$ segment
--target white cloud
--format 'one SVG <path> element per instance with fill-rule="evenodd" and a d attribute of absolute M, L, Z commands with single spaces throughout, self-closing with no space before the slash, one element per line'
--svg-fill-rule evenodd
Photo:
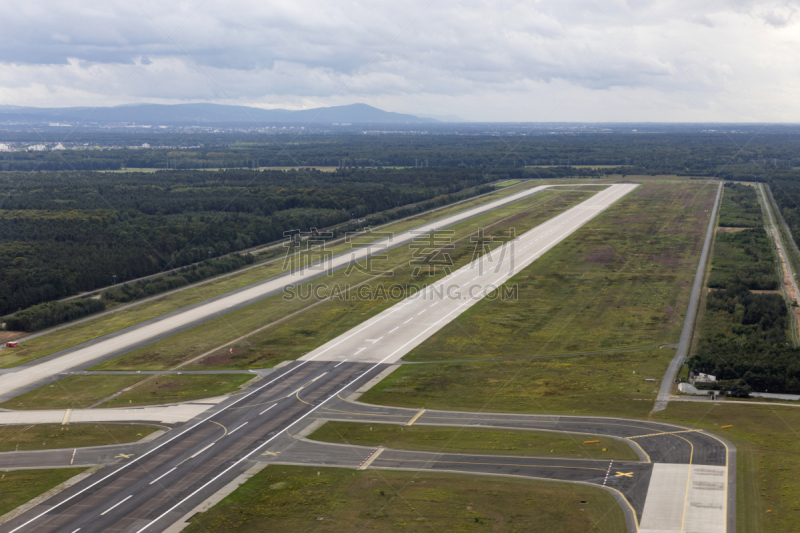
<path fill-rule="evenodd" d="M 476 120 L 593 120 L 800 121 L 800 109 L 790 88 L 800 86 L 794 60 L 800 39 L 793 4 L 742 0 L 695 2 L 685 0 L 600 2 L 593 0 L 486 1 L 330 2 L 303 0 L 292 2 L 184 2 L 173 4 L 153 0 L 92 2 L 81 0 L 59 3 L 31 0 L 23 4 L 0 3 L 0 103 L 37 106 L 112 105 L 121 103 L 206 101 L 292 108 L 364 102 L 395 111 L 425 114 L 453 114 Z"/>

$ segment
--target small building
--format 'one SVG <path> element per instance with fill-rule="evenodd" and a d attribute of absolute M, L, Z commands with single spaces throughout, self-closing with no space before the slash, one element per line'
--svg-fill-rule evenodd
<path fill-rule="evenodd" d="M 27 150 L 30 151 L 43 151 L 47 150 L 47 147 L 43 144 L 35 144 L 37 145 L 32 145 L 28 146 Z"/>
<path fill-rule="evenodd" d="M 708 374 L 702 373 L 698 373 L 695 375 L 690 375 L 690 382 L 694 384 L 704 384 L 704 383 L 708 384 L 713 383 L 717 381 L 716 376 Z"/>
<path fill-rule="evenodd" d="M 16 341 L 8 341 L 10 342 L 6 342 L 6 347 L 18 347 L 19 343 Z"/>

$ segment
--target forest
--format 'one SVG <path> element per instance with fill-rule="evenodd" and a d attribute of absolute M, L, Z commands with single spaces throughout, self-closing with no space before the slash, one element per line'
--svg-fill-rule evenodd
<path fill-rule="evenodd" d="M 31 174 L 0 173 L 0 194 L 4 198 L 0 215 L 0 314 L 11 313 L 40 303 L 232 253 L 281 239 L 286 231 L 343 225 L 340 229 L 353 230 L 362 225 L 378 223 L 492 190 L 486 182 L 493 179 L 478 170 L 457 167 L 441 169 L 344 169 L 330 173 L 315 171 L 262 171 L 232 170 L 212 172 L 170 171 L 146 173 L 39 172 Z M 221 270 L 208 264 L 200 273 L 163 283 L 178 286 L 189 279 Z"/>
<path fill-rule="evenodd" d="M 584 165 L 605 165 L 619 168 L 618 173 L 655 175 L 668 174 L 766 181 L 778 176 L 796 177 L 794 168 L 800 167 L 800 141 L 797 135 L 785 133 L 704 133 L 698 132 L 668 133 L 563 133 L 555 135 L 536 133 L 506 137 L 502 133 L 416 135 L 398 134 L 370 135 L 359 134 L 311 135 L 200 134 L 195 136 L 172 134 L 96 134 L 84 149 L 49 152 L 0 152 L 0 170 L 94 170 L 132 168 L 193 169 L 242 168 L 285 166 L 382 167 L 391 166 L 422 167 L 483 167 L 487 171 L 527 168 L 528 173 L 545 177 L 577 175 L 601 175 L 609 170 L 580 168 Z M 95 150 L 93 142 L 110 144 L 118 148 Z M 138 148 L 144 143 L 172 148 Z"/>
<path fill-rule="evenodd" d="M 789 346 L 786 330 L 790 316 L 785 302 L 781 294 L 754 294 L 742 284 L 733 283 L 724 289 L 710 292 L 702 322 L 697 352 L 687 362 L 692 371 L 708 373 L 717 377 L 717 387 L 740 396 L 747 396 L 749 392 L 800 393 L 800 349 Z"/>

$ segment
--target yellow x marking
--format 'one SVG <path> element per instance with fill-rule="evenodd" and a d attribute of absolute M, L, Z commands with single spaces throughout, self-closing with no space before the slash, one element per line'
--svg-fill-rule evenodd
<path fill-rule="evenodd" d="M 618 472 L 620 471 L 616 472 L 615 477 L 627 477 L 632 478 L 633 476 L 633 472 Z"/>
<path fill-rule="evenodd" d="M 114 457 L 117 458 L 125 458 L 125 459 L 133 457 L 136 454 L 120 454 Z"/>
<path fill-rule="evenodd" d="M 264 456 L 276 456 L 282 452 L 276 452 L 268 451 L 261 454 Z"/>

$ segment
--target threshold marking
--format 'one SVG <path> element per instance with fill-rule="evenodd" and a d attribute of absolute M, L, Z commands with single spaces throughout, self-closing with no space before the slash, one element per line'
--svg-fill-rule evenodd
<path fill-rule="evenodd" d="M 177 467 L 173 467 L 173 468 L 160 476 L 149 483 L 149 485 L 152 485 L 175 470 L 176 470 Z"/>
<path fill-rule="evenodd" d="M 277 405 L 278 404 L 274 404 L 272 405 L 263 411 L 258 414 L 261 415 L 262 415 Z"/>
<path fill-rule="evenodd" d="M 381 446 L 374 450 L 361 462 L 357 468 L 357 470 L 364 470 L 369 467 L 372 462 L 380 455 L 385 448 Z"/>
<path fill-rule="evenodd" d="M 101 517 L 126 501 L 132 497 L 132 495 L 129 495 L 129 496 L 119 502 L 111 507 L 107 509 L 107 510 L 100 514 Z"/>

